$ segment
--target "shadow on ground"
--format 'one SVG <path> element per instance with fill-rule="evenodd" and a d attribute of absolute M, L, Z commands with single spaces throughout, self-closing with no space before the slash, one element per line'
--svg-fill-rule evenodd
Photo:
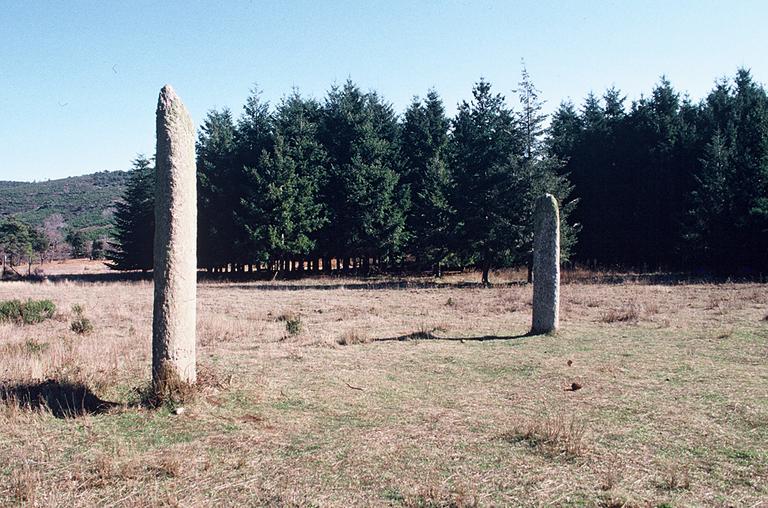
<path fill-rule="evenodd" d="M 272 291 L 333 290 L 343 289 L 354 290 L 428 289 L 451 288 L 478 288 L 489 287 L 479 282 L 448 282 L 413 279 L 367 280 L 363 277 L 357 278 L 344 276 L 308 274 L 306 278 L 312 278 L 312 283 L 302 284 L 301 277 L 288 274 L 282 275 L 278 278 L 262 273 L 246 274 L 210 274 L 198 271 L 198 283 L 218 283 L 227 284 L 227 288 Z M 31 282 L 41 282 L 57 283 L 68 282 L 91 283 L 152 281 L 152 273 L 134 272 L 108 272 L 104 273 L 92 273 L 49 275 L 42 277 L 31 276 L 20 279 Z M 492 284 L 491 287 L 514 287 L 527 285 L 525 281 L 506 281 Z"/>
<path fill-rule="evenodd" d="M 103 413 L 120 404 L 102 400 L 93 393 L 90 389 L 83 385 L 49 380 L 40 383 L 0 384 L 0 401 L 6 404 L 15 405 L 21 408 L 42 411 L 48 411 L 57 418 L 72 418 L 92 414 Z"/>
<path fill-rule="evenodd" d="M 388 337 L 375 339 L 376 342 L 383 341 L 400 341 L 423 340 L 458 341 L 460 342 L 475 341 L 481 342 L 486 341 L 499 341 L 516 340 L 540 335 L 532 332 L 528 332 L 524 334 L 512 335 L 507 336 L 497 335 L 472 336 L 468 337 L 447 337 L 435 335 L 433 332 L 423 331 L 419 331 L 408 334 L 394 337 Z"/>
<path fill-rule="evenodd" d="M 329 275 L 309 272 L 305 273 L 245 272 L 220 274 L 198 271 L 198 282 L 224 283 L 236 288 L 257 290 L 296 291 L 311 289 L 323 289 L 327 290 L 344 289 L 359 290 L 392 289 L 469 288 L 526 286 L 526 280 L 504 281 L 485 285 L 480 282 L 444 282 L 440 280 L 424 280 L 421 274 L 391 274 L 395 279 L 378 280 L 352 274 L 340 274 Z M 764 282 L 763 274 L 748 274 L 735 277 L 696 274 L 680 272 L 603 274 L 598 273 L 581 275 L 562 272 L 562 283 L 601 284 L 619 285 L 629 283 L 658 285 L 697 284 L 732 282 Z M 68 282 L 91 283 L 152 281 L 152 272 L 129 271 L 125 272 L 82 273 L 70 274 L 54 274 L 42 276 L 18 276 L 7 280 L 20 280 L 32 282 L 50 282 L 55 283 Z M 301 284 L 302 278 L 309 278 L 313 281 L 307 284 Z"/>

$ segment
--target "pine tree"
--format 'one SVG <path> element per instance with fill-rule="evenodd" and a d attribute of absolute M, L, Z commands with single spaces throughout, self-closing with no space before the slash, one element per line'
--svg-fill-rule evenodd
<path fill-rule="evenodd" d="M 143 155 L 138 155 L 133 162 L 133 168 L 122 201 L 117 203 L 114 218 L 115 240 L 112 244 L 112 248 L 107 252 L 108 266 L 116 270 L 150 270 L 153 266 L 154 210 L 154 171 L 151 165 L 151 161 Z"/>
<path fill-rule="evenodd" d="M 734 147 L 734 179 L 732 183 L 733 191 L 738 198 L 734 226 L 737 232 L 736 245 L 740 246 L 735 260 L 738 270 L 751 275 L 755 275 L 768 269 L 768 96 L 762 86 L 754 82 L 749 70 L 741 67 L 734 78 L 734 117 L 735 132 Z"/>
<path fill-rule="evenodd" d="M 70 245 L 72 256 L 74 258 L 83 258 L 89 256 L 87 244 L 88 241 L 84 233 L 80 230 L 71 229 L 67 234 L 65 238 L 66 242 Z"/>
<path fill-rule="evenodd" d="M 574 156 L 575 150 L 579 143 L 582 129 L 581 120 L 572 102 L 563 102 L 555 112 L 552 117 L 547 136 L 546 143 L 548 155 L 555 157 L 565 163 L 565 168 L 570 169 L 569 165 Z"/>
<path fill-rule="evenodd" d="M 35 252 L 36 242 L 36 236 L 34 230 L 28 224 L 12 217 L 0 222 L 0 252 L 8 262 L 11 268 L 25 261 L 32 262 L 32 258 Z"/>

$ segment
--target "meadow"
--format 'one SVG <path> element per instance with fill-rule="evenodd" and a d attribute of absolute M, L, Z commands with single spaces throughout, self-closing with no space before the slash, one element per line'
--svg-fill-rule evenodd
<path fill-rule="evenodd" d="M 187 401 L 150 408 L 141 402 L 150 378 L 152 302 L 152 282 L 0 282 L 0 300 L 50 299 L 57 307 L 53 317 L 38 324 L 0 323 L 0 505 L 75 506 L 216 506 L 259 505 L 338 506 L 765 506 L 768 501 L 768 286 L 754 283 L 595 284 L 569 280 L 562 286 L 561 329 L 556 335 L 529 336 L 532 288 L 518 280 L 520 273 L 495 273 L 491 280 L 508 283 L 486 289 L 459 283 L 480 278 L 476 273 L 448 276 L 439 287 L 368 286 L 355 279 L 308 279 L 299 281 L 201 282 L 198 287 L 198 391 Z M 94 329 L 78 334 L 71 325 L 79 316 L 87 318 Z M 49 395 L 47 408 L 36 396 Z"/>

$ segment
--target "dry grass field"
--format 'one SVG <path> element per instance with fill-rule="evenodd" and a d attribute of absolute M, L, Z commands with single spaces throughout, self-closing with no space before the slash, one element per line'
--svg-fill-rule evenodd
<path fill-rule="evenodd" d="M 755 284 L 600 285 L 572 283 L 562 286 L 562 330 L 555 336 L 525 336 L 530 323 L 531 287 L 395 289 L 348 289 L 338 279 L 302 282 L 316 287 L 299 291 L 286 282 L 200 283 L 199 288 L 198 355 L 201 382 L 197 395 L 182 407 L 147 408 L 138 403 L 150 377 L 151 282 L 89 283 L 0 283 L 0 299 L 51 299 L 58 307 L 54 318 L 35 325 L 0 324 L 0 382 L 5 385 L 0 411 L 0 505 L 77 506 L 209 506 L 268 505 L 335 506 L 768 506 L 768 286 Z M 27 394 L 58 386 L 74 407 L 29 409 Z M 80 305 L 95 329 L 85 335 L 72 332 L 73 305 Z M 117 403 L 106 411 L 97 401 Z M 94 393 L 83 400 L 83 386 Z"/>

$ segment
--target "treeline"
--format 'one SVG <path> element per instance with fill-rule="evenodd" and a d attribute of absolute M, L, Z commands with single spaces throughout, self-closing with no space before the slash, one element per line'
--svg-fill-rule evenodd
<path fill-rule="evenodd" d="M 612 88 L 599 97 L 591 93 L 580 107 L 563 102 L 547 126 L 539 93 L 525 71 L 517 88 L 515 109 L 483 79 L 472 90 L 472 100 L 460 103 L 455 117 L 449 119 L 435 90 L 413 101 L 400 119 L 377 92 L 365 92 L 350 81 L 332 89 L 321 102 L 292 93 L 272 108 L 254 91 L 237 120 L 228 109 L 210 111 L 200 128 L 197 146 L 199 190 L 199 264 L 210 271 L 287 270 L 361 270 L 401 267 L 439 272 L 441 266 L 482 268 L 485 281 L 491 266 L 530 265 L 532 241 L 531 216 L 533 199 L 544 192 L 555 194 L 563 210 L 563 259 L 604 267 L 684 270 L 758 275 L 768 269 L 768 96 L 744 69 L 731 80 L 720 80 L 705 99 L 695 104 L 662 78 L 650 96 L 628 103 L 619 90 Z M 111 255 L 116 269 L 149 269 L 152 265 L 152 161 L 139 157 L 125 201 L 117 210 L 118 249 Z"/>
<path fill-rule="evenodd" d="M 237 120 L 227 109 L 210 111 L 200 127 L 197 144 L 199 234 L 198 255 L 199 266 L 212 272 L 266 270 L 358 271 L 362 273 L 402 266 L 440 273 L 442 265 L 481 267 L 486 283 L 490 267 L 531 263 L 533 199 L 545 192 L 553 193 L 562 203 L 564 257 L 574 244 L 576 229 L 569 225 L 569 215 L 575 204 L 562 162 L 548 154 L 544 137 L 545 118 L 537 91 L 525 70 L 516 94 L 520 104 L 516 111 L 483 79 L 472 90 L 472 100 L 461 103 L 454 118 L 448 118 L 439 95 L 431 90 L 424 99 L 415 98 L 401 119 L 377 92 L 366 92 L 351 81 L 332 88 L 322 102 L 292 92 L 272 108 L 253 91 Z M 144 157 L 137 158 L 125 198 L 116 210 L 117 249 L 110 255 L 115 269 L 150 269 L 152 264 L 153 179 L 151 161 Z"/>
<path fill-rule="evenodd" d="M 575 259 L 600 265 L 653 269 L 660 268 L 727 274 L 756 275 L 768 272 L 768 97 L 764 88 L 754 81 L 748 70 L 740 69 L 732 80 L 720 79 L 704 100 L 695 103 L 674 89 L 670 82 L 663 78 L 650 95 L 627 105 L 625 97 L 614 87 L 600 97 L 590 94 L 578 110 L 572 103 L 563 103 L 552 118 L 547 142 L 550 155 L 566 162 L 565 171 L 570 177 L 580 202 L 573 218 L 583 226 Z"/>

